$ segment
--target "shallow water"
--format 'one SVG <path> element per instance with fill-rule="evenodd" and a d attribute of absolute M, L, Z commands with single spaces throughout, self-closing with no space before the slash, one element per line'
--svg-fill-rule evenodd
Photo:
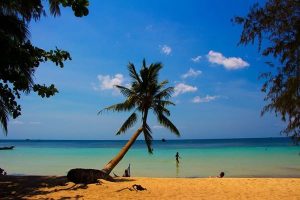
<path fill-rule="evenodd" d="M 132 176 L 155 177 L 202 177 L 215 176 L 224 171 L 226 177 L 300 177 L 300 146 L 294 146 L 290 139 L 282 138 L 263 138 L 259 139 L 223 139 L 201 140 L 169 140 L 165 142 L 159 141 L 154 141 L 153 145 L 155 153 L 151 155 L 147 153 L 146 146 L 143 141 L 137 141 L 119 164 L 113 171 L 117 174 L 122 175 L 130 162 Z M 126 141 L 115 141 L 111 140 L 99 141 L 39 140 L 1 140 L 0 146 L 16 146 L 14 150 L 4 150 L 0 151 L 0 167 L 5 169 L 10 174 L 33 175 L 65 175 L 69 169 L 78 167 L 87 168 L 96 168 L 100 169 L 117 154 Z M 175 155 L 178 151 L 181 157 L 179 165 L 176 165 Z"/>

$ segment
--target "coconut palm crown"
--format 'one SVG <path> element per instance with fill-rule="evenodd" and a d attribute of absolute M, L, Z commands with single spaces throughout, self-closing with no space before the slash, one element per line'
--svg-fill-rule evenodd
<path fill-rule="evenodd" d="M 166 107 L 170 105 L 176 105 L 172 102 L 169 99 L 175 88 L 171 87 L 166 87 L 168 81 L 166 80 L 159 82 L 158 79 L 159 72 L 163 67 L 161 63 L 154 63 L 147 67 L 145 59 L 144 59 L 139 75 L 135 68 L 134 64 L 130 63 L 128 65 L 129 74 L 131 78 L 131 87 L 129 88 L 123 86 L 115 85 L 126 98 L 124 102 L 113 105 L 106 108 L 99 112 L 101 112 L 105 110 L 110 111 L 133 111 L 129 117 L 123 124 L 116 134 L 118 135 L 124 133 L 136 123 L 138 118 L 138 113 L 142 114 L 141 115 L 141 119 L 142 123 L 141 127 L 148 150 L 149 153 L 153 153 L 152 145 L 152 132 L 150 127 L 147 122 L 147 119 L 149 110 L 152 110 L 160 124 L 168 129 L 173 133 L 178 136 L 180 136 L 180 133 L 176 127 L 168 118 L 170 115 L 170 111 Z"/>

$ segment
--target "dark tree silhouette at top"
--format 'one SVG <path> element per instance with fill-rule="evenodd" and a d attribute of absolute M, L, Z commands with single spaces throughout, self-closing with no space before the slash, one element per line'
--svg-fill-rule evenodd
<path fill-rule="evenodd" d="M 246 45 L 258 41 L 258 48 L 265 57 L 271 56 L 275 58 L 276 62 L 267 62 L 268 65 L 275 69 L 261 75 L 266 81 L 261 90 L 266 93 L 265 100 L 267 103 L 262 111 L 262 115 L 268 112 L 274 111 L 276 115 L 280 115 L 282 120 L 288 124 L 282 132 L 291 137 L 296 143 L 300 141 L 300 56 L 300 0 L 268 0 L 263 7 L 256 4 L 251 8 L 247 16 L 234 18 L 235 23 L 243 25 L 243 29 L 239 44 Z"/>
<path fill-rule="evenodd" d="M 64 61 L 71 60 L 70 54 L 66 51 L 57 48 L 53 50 L 48 51 L 33 45 L 30 40 L 30 33 L 28 26 L 31 21 L 36 21 L 47 14 L 41 0 L 2 0 L 0 3 L 0 122 L 5 134 L 7 134 L 7 123 L 10 115 L 14 119 L 21 115 L 21 107 L 17 101 L 23 93 L 27 94 L 33 91 L 42 97 L 49 97 L 58 92 L 54 85 L 47 86 L 44 84 L 35 84 L 33 79 L 35 71 L 39 67 L 41 63 L 49 61 L 62 68 L 64 65 Z M 71 7 L 75 16 L 80 17 L 88 15 L 88 0 L 49 0 L 49 4 L 50 14 L 54 16 L 60 15 L 60 7 Z"/>

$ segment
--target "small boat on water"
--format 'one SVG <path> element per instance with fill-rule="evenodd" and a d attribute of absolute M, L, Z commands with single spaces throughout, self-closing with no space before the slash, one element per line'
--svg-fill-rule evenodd
<path fill-rule="evenodd" d="M 13 146 L 9 146 L 11 147 L 0 147 L 0 150 L 11 150 L 15 147 Z"/>

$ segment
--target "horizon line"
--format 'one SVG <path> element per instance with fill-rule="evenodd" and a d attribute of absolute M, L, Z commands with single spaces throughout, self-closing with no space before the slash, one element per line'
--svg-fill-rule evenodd
<path fill-rule="evenodd" d="M 153 139 L 153 141 L 160 141 L 163 139 L 165 139 L 167 141 L 186 140 L 223 140 L 242 139 L 278 139 L 282 138 L 291 139 L 290 137 L 284 136 L 280 136 L 276 137 L 254 137 L 234 138 L 206 138 L 199 139 L 201 138 L 195 139 L 190 138 L 188 139 L 168 139 L 164 138 L 160 139 Z M 28 138 L 24 139 L 0 139 L 0 141 L 7 140 L 17 140 L 24 141 L 22 140 L 33 141 L 46 141 L 44 140 L 51 141 L 127 141 L 130 139 L 31 139 Z M 135 141 L 145 141 L 142 139 L 138 139 Z"/>

